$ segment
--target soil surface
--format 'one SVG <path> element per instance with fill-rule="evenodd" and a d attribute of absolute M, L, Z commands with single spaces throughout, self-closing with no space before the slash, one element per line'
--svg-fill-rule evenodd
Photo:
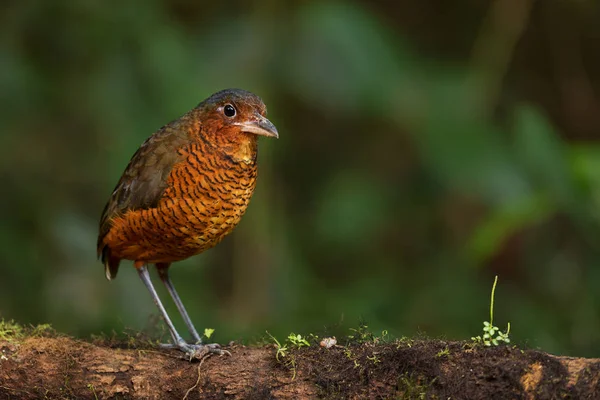
<path fill-rule="evenodd" d="M 600 359 L 589 359 L 562 357 L 531 350 L 522 350 L 513 346 L 485 347 L 463 342 L 450 342 L 435 340 L 399 340 L 387 343 L 367 342 L 325 348 L 316 344 L 279 353 L 274 345 L 258 347 L 230 346 L 231 356 L 213 356 L 191 361 L 183 359 L 177 350 L 162 350 L 146 345 L 104 342 L 91 343 L 67 337 L 26 336 L 18 338 L 0 338 L 0 399 L 86 399 L 116 398 L 121 399 L 219 399 L 223 398 L 248 399 L 302 399 L 306 398 L 351 399 L 600 399 Z"/>

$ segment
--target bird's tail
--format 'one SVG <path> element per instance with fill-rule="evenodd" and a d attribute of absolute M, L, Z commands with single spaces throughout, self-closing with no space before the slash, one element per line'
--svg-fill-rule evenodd
<path fill-rule="evenodd" d="M 115 278 L 117 275 L 120 262 L 120 259 L 112 256 L 109 246 L 104 246 L 101 255 L 101 259 L 105 267 L 105 276 L 109 281 Z"/>

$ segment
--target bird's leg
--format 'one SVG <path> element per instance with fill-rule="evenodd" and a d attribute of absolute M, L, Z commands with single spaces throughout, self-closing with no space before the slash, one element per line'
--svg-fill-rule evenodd
<path fill-rule="evenodd" d="M 150 293 L 154 302 L 158 308 L 160 312 L 163 319 L 167 325 L 173 340 L 175 344 L 185 343 L 185 342 L 176 330 L 154 287 L 151 281 L 146 265 L 141 265 L 143 266 L 137 268 L 140 277 Z"/>
<path fill-rule="evenodd" d="M 182 337 L 178 334 L 163 305 L 159 298 L 157 293 L 151 281 L 147 268 L 145 264 L 139 265 L 136 261 L 136 268 L 141 279 L 144 283 L 150 293 L 164 320 L 168 327 L 175 345 L 167 345 L 162 347 L 172 348 L 175 347 L 186 353 L 191 359 L 196 358 L 200 358 L 208 353 L 223 354 L 229 353 L 220 349 L 218 345 L 208 346 L 197 344 L 199 345 L 191 345 L 185 342 Z"/>
<path fill-rule="evenodd" d="M 191 333 L 196 344 L 202 344 L 202 340 L 191 320 L 181 300 L 170 279 L 169 274 L 169 264 L 163 263 L 157 263 L 156 266 L 159 276 L 171 296 L 177 307 L 190 333 Z"/>

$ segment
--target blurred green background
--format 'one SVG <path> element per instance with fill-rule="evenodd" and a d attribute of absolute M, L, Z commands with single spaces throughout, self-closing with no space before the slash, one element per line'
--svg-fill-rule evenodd
<path fill-rule="evenodd" d="M 280 338 L 290 332 L 342 333 L 364 320 L 372 331 L 411 336 L 420 332 L 449 339 L 466 339 L 481 333 L 482 322 L 488 319 L 489 294 L 494 275 L 499 275 L 494 322 L 503 327 L 511 321 L 513 342 L 573 356 L 600 356 L 600 4 L 594 0 L 396 1 L 311 1 L 213 2 L 165 0 L 119 2 L 90 0 L 14 0 L 0 4 L 0 317 L 26 323 L 50 322 L 57 330 L 83 337 L 103 332 L 150 329 L 155 307 L 130 263 L 124 262 L 117 280 L 107 283 L 95 249 L 99 214 L 132 154 L 146 137 L 220 88 L 241 87 L 262 96 L 280 133 L 280 140 L 261 140 L 259 186 L 240 227 L 216 248 L 173 267 L 171 275 L 198 328 L 216 328 L 216 341 L 258 338 L 267 330 Z M 185 327 L 158 280 L 154 281 L 182 333 Z"/>

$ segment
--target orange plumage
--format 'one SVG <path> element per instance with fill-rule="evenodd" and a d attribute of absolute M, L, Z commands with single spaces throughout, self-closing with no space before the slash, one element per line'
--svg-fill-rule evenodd
<path fill-rule="evenodd" d="M 233 230 L 246 210 L 256 184 L 257 172 L 257 135 L 278 137 L 277 130 L 266 118 L 266 108 L 260 98 L 251 93 L 236 88 L 216 93 L 177 120 L 167 124 L 145 141 L 132 158 L 108 202 L 101 217 L 98 245 L 98 253 L 105 265 L 107 279 L 116 277 L 119 264 L 122 259 L 133 260 L 138 270 L 153 262 L 164 272 L 171 263 L 200 253 L 214 246 Z"/>

